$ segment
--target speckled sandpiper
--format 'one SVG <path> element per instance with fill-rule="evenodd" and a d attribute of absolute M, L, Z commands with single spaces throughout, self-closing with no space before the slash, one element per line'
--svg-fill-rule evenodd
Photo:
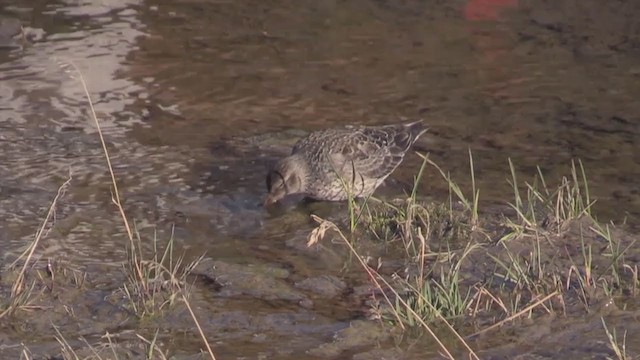
<path fill-rule="evenodd" d="M 268 206 L 290 195 L 299 195 L 311 199 L 329 201 L 340 201 L 348 199 L 349 195 L 357 198 L 370 196 L 398 166 L 413 143 L 428 130 L 420 120 L 412 123 L 380 126 L 364 126 L 328 129 L 314 132 L 296 142 L 290 155 L 278 161 L 268 174 L 266 178 L 268 193 L 264 204 Z"/>

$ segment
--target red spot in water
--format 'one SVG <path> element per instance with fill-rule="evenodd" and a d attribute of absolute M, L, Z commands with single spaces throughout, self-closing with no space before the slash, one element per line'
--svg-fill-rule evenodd
<path fill-rule="evenodd" d="M 515 7 L 517 6 L 517 0 L 469 0 L 464 8 L 464 19 L 474 21 L 481 20 L 497 20 L 499 17 L 502 10 Z"/>
<path fill-rule="evenodd" d="M 469 21 L 467 28 L 470 36 L 469 40 L 473 45 L 477 55 L 475 59 L 476 69 L 487 77 L 487 86 L 483 91 L 496 97 L 503 98 L 511 93 L 511 86 L 494 86 L 498 83 L 510 84 L 514 75 L 511 71 L 514 59 L 510 55 L 509 35 L 503 27 L 496 26 L 492 29 L 483 25 L 479 28 L 472 23 L 479 21 L 498 22 L 504 14 L 505 10 L 518 8 L 518 0 L 468 0 L 463 9 L 463 15 L 465 20 Z"/>

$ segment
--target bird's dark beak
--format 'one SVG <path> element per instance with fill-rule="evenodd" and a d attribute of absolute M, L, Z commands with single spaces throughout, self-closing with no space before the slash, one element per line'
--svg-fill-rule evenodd
<path fill-rule="evenodd" d="M 268 194 L 265 199 L 263 205 L 265 207 L 271 206 L 272 204 L 276 202 L 271 195 L 272 194 Z"/>

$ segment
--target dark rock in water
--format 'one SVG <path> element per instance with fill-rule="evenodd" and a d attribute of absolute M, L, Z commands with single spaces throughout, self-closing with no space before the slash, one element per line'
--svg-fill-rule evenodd
<path fill-rule="evenodd" d="M 344 292 L 347 286 L 343 281 L 338 278 L 334 276 L 328 275 L 322 275 L 324 276 L 315 277 L 306 279 L 297 283 L 296 282 L 296 287 L 305 290 L 310 291 L 320 296 L 328 298 L 332 298 L 337 296 Z"/>
<path fill-rule="evenodd" d="M 339 356 L 342 352 L 375 345 L 390 338 L 392 334 L 389 330 L 384 328 L 380 323 L 360 320 L 352 321 L 350 326 L 339 331 L 334 337 L 334 341 L 319 346 L 308 351 L 313 356 L 332 358 Z"/>
<path fill-rule="evenodd" d="M 22 25 L 19 19 L 11 18 L 0 18 L 0 49 L 7 48 L 12 48 L 19 47 L 14 38 L 22 33 Z"/>
<path fill-rule="evenodd" d="M 369 351 L 357 354 L 353 356 L 352 360 L 382 360 L 380 359 L 389 360 L 399 360 L 407 358 L 400 349 L 373 349 Z"/>
<path fill-rule="evenodd" d="M 290 276 L 287 270 L 275 266 L 264 264 L 239 264 L 208 259 L 205 259 L 194 269 L 193 274 L 206 277 L 218 284 L 218 295 L 225 297 L 231 297 L 250 296 L 258 299 L 269 300 L 279 300 L 290 301 L 299 303 L 303 306 L 308 303 L 307 298 L 303 293 L 295 289 L 284 280 Z"/>

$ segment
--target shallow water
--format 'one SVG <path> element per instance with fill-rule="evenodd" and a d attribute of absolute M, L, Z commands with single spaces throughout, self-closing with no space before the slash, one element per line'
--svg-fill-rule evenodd
<path fill-rule="evenodd" d="M 636 156 L 640 131 L 640 73 L 639 6 L 634 0 L 603 4 L 597 1 L 503 1 L 501 10 L 482 7 L 482 1 L 431 2 L 354 0 L 349 2 L 177 1 L 60 1 L 46 5 L 37 1 L 8 0 L 0 13 L 22 19 L 28 42 L 16 49 L 0 49 L 0 242 L 5 260 L 13 259 L 32 238 L 59 186 L 71 175 L 72 179 L 57 207 L 55 222 L 38 255 L 60 258 L 85 266 L 104 264 L 118 266 L 125 256 L 125 233 L 112 202 L 105 160 L 74 64 L 86 79 L 105 136 L 126 210 L 143 235 L 167 240 L 173 230 L 179 246 L 193 256 L 206 252 L 217 259 L 278 264 L 300 277 L 329 273 L 341 266 L 342 256 L 310 254 L 303 244 L 312 226 L 305 210 L 270 215 L 259 206 L 264 195 L 264 174 L 268 162 L 283 154 L 304 131 L 348 124 L 380 124 L 424 117 L 433 128 L 417 146 L 464 185 L 469 186 L 468 149 L 472 151 L 482 200 L 489 204 L 512 200 L 507 158 L 514 159 L 521 180 L 532 178 L 539 164 L 550 183 L 567 174 L 571 159 L 583 160 L 599 218 L 640 225 L 640 157 Z M 327 309 L 320 324 L 310 320 L 318 313 L 261 305 L 258 310 L 269 319 L 289 310 L 291 318 L 263 325 L 285 337 L 291 330 L 287 324 L 310 322 L 312 328 L 292 348 L 310 348 L 315 338 L 345 326 L 354 313 L 342 308 L 339 320 Z M 421 160 L 410 155 L 385 191 L 397 195 L 411 182 Z M 435 171 L 428 171 L 419 191 L 437 199 L 445 199 L 447 187 Z M 245 327 L 237 326 L 219 341 L 246 343 Z M 209 300 L 203 306 L 238 307 L 242 317 L 253 313 L 231 301 Z M 317 206 L 328 215 L 342 210 L 341 205 Z M 269 347 L 261 342 L 255 354 Z"/>

